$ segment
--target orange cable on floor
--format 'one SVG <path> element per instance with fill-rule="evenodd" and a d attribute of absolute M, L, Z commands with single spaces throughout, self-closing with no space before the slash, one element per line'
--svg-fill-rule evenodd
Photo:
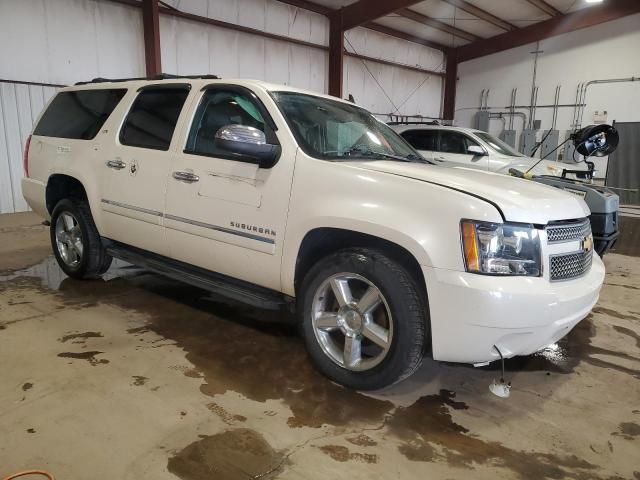
<path fill-rule="evenodd" d="M 19 472 L 4 478 L 3 480 L 12 480 L 21 477 L 29 475 L 38 475 L 43 476 L 51 480 L 55 480 L 55 477 L 51 473 L 41 470 L 29 470 L 25 471 Z"/>

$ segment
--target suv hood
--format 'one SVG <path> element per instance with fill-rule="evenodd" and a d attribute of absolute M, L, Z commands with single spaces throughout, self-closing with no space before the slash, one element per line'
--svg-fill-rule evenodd
<path fill-rule="evenodd" d="M 500 159 L 508 160 L 510 162 L 505 167 L 495 171 L 498 173 L 509 174 L 509 170 L 513 168 L 522 172 L 528 171 L 534 175 L 547 175 L 561 177 L 563 169 L 583 170 L 587 170 L 584 162 L 580 163 L 570 164 L 549 160 L 544 160 L 528 157 L 511 157 L 499 156 Z M 575 179 L 575 174 L 568 174 L 567 177 Z"/>
<path fill-rule="evenodd" d="M 590 212 L 586 204 L 582 199 L 558 189 L 523 179 L 478 170 L 459 167 L 445 168 L 433 165 L 380 160 L 364 162 L 357 161 L 345 162 L 353 167 L 400 176 L 439 185 L 479 197 L 497 205 L 507 221 L 540 224 L 545 224 L 551 221 L 581 218 L 588 216 Z"/>

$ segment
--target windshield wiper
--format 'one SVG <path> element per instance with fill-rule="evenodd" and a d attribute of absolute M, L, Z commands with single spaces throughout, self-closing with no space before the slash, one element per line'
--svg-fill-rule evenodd
<path fill-rule="evenodd" d="M 382 152 L 377 152 L 361 146 L 355 146 L 347 150 L 326 151 L 322 153 L 325 155 L 352 156 L 358 156 L 374 158 L 380 158 L 391 159 L 406 162 L 421 162 L 428 163 L 427 160 L 414 154 L 410 154 L 406 156 L 395 155 Z"/>

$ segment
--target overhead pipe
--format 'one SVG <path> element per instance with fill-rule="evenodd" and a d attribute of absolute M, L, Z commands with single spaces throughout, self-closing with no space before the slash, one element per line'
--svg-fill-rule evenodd
<path fill-rule="evenodd" d="M 517 95 L 517 88 L 513 88 L 511 93 L 510 110 L 511 114 L 510 119 L 510 130 L 513 130 L 513 120 L 515 112 L 515 106 Z"/>
<path fill-rule="evenodd" d="M 503 118 L 507 115 L 509 117 L 510 125 L 509 129 L 513 129 L 513 121 L 514 117 L 521 117 L 523 124 L 523 130 L 526 126 L 527 122 L 527 115 L 523 112 L 518 112 L 504 111 L 502 112 L 491 112 L 489 118 Z M 506 125 L 506 120 L 505 123 Z"/>
<path fill-rule="evenodd" d="M 556 88 L 554 99 L 554 108 L 552 116 L 552 121 L 551 130 L 555 130 L 557 122 L 558 112 L 558 107 L 559 103 L 561 86 L 559 84 Z"/>
<path fill-rule="evenodd" d="M 537 89 L 536 85 L 537 73 L 537 69 L 538 59 L 540 51 L 539 48 L 540 42 L 537 40 L 534 52 L 530 52 L 535 54 L 534 59 L 532 80 L 530 102 L 531 106 L 529 120 L 529 128 L 532 129 L 535 115 L 535 108 L 534 104 L 537 103 Z"/>

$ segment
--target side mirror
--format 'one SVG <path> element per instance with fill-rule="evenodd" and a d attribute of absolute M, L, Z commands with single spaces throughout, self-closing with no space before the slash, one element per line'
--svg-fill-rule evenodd
<path fill-rule="evenodd" d="M 270 168 L 276 163 L 281 151 L 281 146 L 267 143 L 265 133 L 254 127 L 234 124 L 230 124 L 221 128 L 216 132 L 215 139 L 215 145 L 221 149 L 237 155 L 247 157 L 247 159 L 256 163 L 262 168 Z"/>
<path fill-rule="evenodd" d="M 487 153 L 481 146 L 477 145 L 470 145 L 467 149 L 467 153 L 470 154 L 477 156 L 483 156 L 487 155 Z"/>

